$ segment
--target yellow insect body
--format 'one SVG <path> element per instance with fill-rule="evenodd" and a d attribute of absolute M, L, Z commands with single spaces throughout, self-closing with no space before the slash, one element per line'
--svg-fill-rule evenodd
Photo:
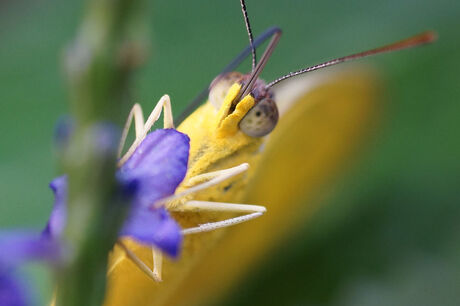
<path fill-rule="evenodd" d="M 245 203 L 264 204 L 267 208 L 267 214 L 255 220 L 229 229 L 227 235 L 217 243 L 215 248 L 204 255 L 165 305 L 203 305 L 211 302 L 236 284 L 238 280 L 271 258 L 278 256 L 277 245 L 306 221 L 316 208 L 318 203 L 315 199 L 322 185 L 334 176 L 350 157 L 365 134 L 370 131 L 376 108 L 377 92 L 375 78 L 369 73 L 352 72 L 331 75 L 321 83 L 299 97 L 289 111 L 284 115 L 268 139 L 263 151 L 251 166 L 253 170 L 240 200 Z M 279 100 L 280 105 L 286 101 Z"/>
<path fill-rule="evenodd" d="M 192 200 L 258 204 L 267 206 L 267 213 L 258 219 L 242 225 L 199 234 L 185 236 L 182 253 L 177 261 L 165 259 L 163 263 L 163 282 L 155 283 L 138 269 L 127 257 L 122 248 L 116 247 L 110 259 L 108 291 L 106 305 L 201 305 L 204 301 L 222 294 L 238 279 L 264 258 L 273 247 L 313 211 L 313 207 L 307 205 L 299 199 L 312 200 L 315 192 L 343 161 L 357 142 L 368 123 L 375 98 L 374 80 L 368 74 L 342 73 L 328 78 L 293 101 L 276 101 L 280 104 L 287 103 L 291 106 L 281 118 L 277 127 L 269 137 L 253 138 L 239 131 L 238 124 L 256 102 L 250 94 L 234 105 L 241 87 L 238 83 L 232 86 L 218 111 L 208 102 L 199 108 L 177 129 L 189 135 L 191 142 L 188 173 L 178 192 L 191 187 L 190 178 L 207 172 L 225 169 L 244 163 L 250 163 L 249 171 L 231 178 L 219 184 L 167 204 L 175 219 L 185 228 L 218 220 L 234 217 L 235 213 L 220 213 L 196 210 L 176 212 L 184 202 Z M 152 251 L 126 239 L 125 244 L 147 265 L 152 266 Z"/>
<path fill-rule="evenodd" d="M 244 162 L 248 162 L 247 157 L 255 154 L 262 142 L 262 138 L 255 138 L 248 136 L 240 131 L 238 127 L 239 122 L 254 104 L 254 99 L 250 94 L 238 103 L 234 111 L 230 113 L 233 101 L 239 92 L 241 85 L 235 84 L 230 89 L 218 113 L 211 104 L 207 103 L 198 109 L 188 118 L 182 123 L 178 130 L 187 134 L 190 138 L 190 149 L 189 168 L 187 174 L 188 178 L 203 173 L 228 168 Z M 221 194 L 217 197 L 222 198 Z M 229 199 L 233 198 L 232 194 Z"/>
<path fill-rule="evenodd" d="M 233 101 L 240 89 L 240 84 L 235 84 L 230 90 L 218 112 L 208 103 L 202 106 L 183 123 L 179 130 L 189 135 L 191 139 L 190 146 L 189 165 L 186 178 L 177 192 L 190 187 L 187 179 L 197 175 L 217 170 L 225 169 L 246 162 L 251 162 L 248 157 L 258 158 L 257 152 L 262 142 L 261 138 L 252 138 L 239 131 L 238 124 L 241 119 L 254 104 L 254 97 L 248 96 L 240 101 L 233 112 L 229 114 Z M 157 284 L 143 274 L 126 256 L 124 251 L 116 248 L 111 261 L 116 265 L 110 267 L 111 290 L 107 301 L 107 305 L 148 305 L 153 302 L 160 303 L 161 297 L 168 296 L 167 291 L 172 291 L 178 281 L 185 276 L 190 268 L 226 230 L 220 230 L 207 233 L 187 236 L 184 242 L 181 258 L 176 262 L 164 262 L 163 275 L 164 283 Z M 191 199 L 207 201 L 226 201 L 237 202 L 242 196 L 244 188 L 247 184 L 247 173 L 230 179 L 218 185 L 168 204 L 168 209 L 173 211 L 184 202 Z M 216 213 L 194 212 L 177 212 L 172 214 L 183 228 L 187 228 L 212 221 L 217 218 Z M 146 263 L 152 264 L 152 251 L 126 239 L 124 243 Z M 224 219 L 232 214 L 220 214 L 219 219 Z M 140 286 L 145 286 L 145 292 L 138 291 Z M 127 294 L 131 289 L 133 293 Z M 203 240 L 208 242 L 203 244 Z"/>

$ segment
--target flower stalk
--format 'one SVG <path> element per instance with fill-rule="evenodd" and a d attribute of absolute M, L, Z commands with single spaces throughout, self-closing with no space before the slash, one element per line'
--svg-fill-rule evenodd
<path fill-rule="evenodd" d="M 107 256 L 116 241 L 120 229 L 129 207 L 128 202 L 129 190 L 121 188 L 115 177 L 119 128 L 123 115 L 131 102 L 129 98 L 129 87 L 133 72 L 144 61 L 147 44 L 147 12 L 145 0 L 95 0 L 87 2 L 87 10 L 76 38 L 69 47 L 65 60 L 65 67 L 69 85 L 72 112 L 75 119 L 75 127 L 68 145 L 62 155 L 61 165 L 69 180 L 67 223 L 62 242 L 68 247 L 68 256 L 60 268 L 57 277 L 58 285 L 55 305 L 99 305 L 103 303 L 106 281 Z"/>

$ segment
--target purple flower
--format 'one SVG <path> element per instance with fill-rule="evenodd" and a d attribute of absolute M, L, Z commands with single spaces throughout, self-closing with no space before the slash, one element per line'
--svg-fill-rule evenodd
<path fill-rule="evenodd" d="M 40 233 L 29 231 L 0 231 L 0 267 L 11 266 L 15 266 L 23 262 L 32 260 L 49 261 L 54 261 L 58 260 L 62 252 L 58 241 L 39 234 Z"/>
<path fill-rule="evenodd" d="M 24 306 L 29 304 L 29 300 L 28 296 L 27 291 L 23 283 L 16 278 L 8 271 L 2 271 L 0 268 L 0 304 L 3 306 Z"/>
<path fill-rule="evenodd" d="M 130 212 L 120 232 L 120 236 L 128 236 L 143 244 L 156 247 L 173 257 L 178 255 L 182 239 L 180 226 L 175 222 L 164 208 L 152 208 L 153 204 L 158 200 L 173 194 L 178 186 L 185 176 L 187 168 L 189 148 L 189 137 L 173 129 L 160 129 L 149 134 L 141 143 L 134 153 L 116 173 L 117 178 L 122 186 L 136 186 L 132 200 Z M 64 229 L 66 222 L 67 188 L 67 176 L 62 176 L 53 180 L 50 185 L 55 195 L 54 207 L 47 225 L 43 233 L 50 237 L 59 237 Z"/>
<path fill-rule="evenodd" d="M 164 208 L 153 208 L 152 205 L 158 200 L 173 194 L 186 174 L 189 148 L 189 137 L 173 129 L 163 129 L 149 133 L 133 154 L 119 170 L 116 175 L 121 187 L 121 192 L 129 193 L 132 197 L 131 209 L 127 219 L 120 232 L 120 236 L 128 236 L 143 244 L 155 247 L 174 257 L 178 255 L 182 239 L 181 229 Z M 29 304 L 25 288 L 12 274 L 17 266 L 26 261 L 35 260 L 47 261 L 55 263 L 63 259 L 63 248 L 59 239 L 63 232 L 66 225 L 67 212 L 68 181 L 66 176 L 62 176 L 53 180 L 50 184 L 55 196 L 54 206 L 47 224 L 42 233 L 23 231 L 0 231 L 0 304 L 7 306 L 20 306 Z M 102 142 L 101 151 L 105 148 L 108 142 L 98 137 Z"/>
<path fill-rule="evenodd" d="M 121 236 L 129 236 L 141 243 L 150 246 L 154 246 L 172 257 L 176 257 L 179 253 L 180 247 L 182 240 L 181 228 L 177 223 L 164 208 L 159 208 L 155 210 L 139 207 L 132 210 L 130 215 L 126 221 L 120 233 Z"/>
<path fill-rule="evenodd" d="M 52 238 L 58 238 L 64 230 L 66 224 L 67 208 L 65 204 L 67 199 L 67 193 L 68 189 L 67 184 L 67 176 L 61 176 L 54 179 L 49 185 L 53 192 L 55 196 L 54 205 L 48 222 L 43 232 L 43 236 L 48 236 Z"/>
<path fill-rule="evenodd" d="M 138 185 L 138 190 L 134 199 L 134 204 L 147 207 L 160 199 L 173 194 L 175 190 L 184 177 L 187 169 L 188 156 L 189 150 L 189 137 L 173 129 L 161 129 L 148 134 L 132 155 L 120 169 L 117 173 L 117 177 L 121 182 L 125 184 L 131 181 L 137 181 Z"/>
<path fill-rule="evenodd" d="M 142 142 L 133 154 L 116 174 L 119 181 L 125 184 L 135 181 L 137 182 L 137 190 L 133 198 L 132 209 L 121 231 L 121 235 L 131 237 L 141 243 L 158 248 L 173 257 L 178 255 L 182 238 L 181 230 L 178 224 L 172 219 L 167 211 L 163 208 L 152 209 L 151 205 L 160 199 L 172 195 L 185 176 L 187 168 L 189 149 L 189 137 L 173 129 L 161 129 L 150 133 Z"/>
<path fill-rule="evenodd" d="M 0 304 L 6 306 L 19 306 L 28 304 L 27 291 L 26 287 L 20 281 L 14 277 L 13 273 L 16 266 L 26 261 L 33 260 L 55 261 L 61 256 L 61 249 L 57 240 L 43 236 L 36 232 L 16 231 L 0 231 Z"/>
<path fill-rule="evenodd" d="M 174 257 L 178 255 L 182 239 L 181 229 L 164 208 L 153 208 L 152 205 L 158 200 L 173 194 L 178 186 L 185 176 L 187 168 L 189 148 L 189 137 L 173 129 L 161 129 L 148 134 L 133 154 L 119 170 L 116 175 L 118 180 L 121 184 L 122 192 L 136 190 L 132 196 L 131 210 L 125 223 L 120 232 L 120 236 L 128 236 L 143 244 L 155 247 Z M 0 231 L 0 304 L 7 306 L 18 306 L 27 305 L 28 300 L 25 288 L 12 274 L 15 267 L 26 261 L 35 260 L 58 262 L 62 259 L 63 248 L 59 239 L 65 228 L 67 216 L 67 195 L 68 187 L 67 176 L 62 176 L 53 180 L 50 184 L 55 196 L 54 206 L 47 224 L 42 233 L 23 231 Z"/>

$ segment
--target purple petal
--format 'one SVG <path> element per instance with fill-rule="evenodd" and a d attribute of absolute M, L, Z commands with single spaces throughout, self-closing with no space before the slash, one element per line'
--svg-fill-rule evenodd
<path fill-rule="evenodd" d="M 177 256 L 179 251 L 182 240 L 181 228 L 170 216 L 164 208 L 151 210 L 147 208 L 157 200 L 173 194 L 175 190 L 185 176 L 187 168 L 189 149 L 189 137 L 173 129 L 161 129 L 148 134 L 131 157 L 117 172 L 117 177 L 122 185 L 122 192 L 134 191 L 133 201 L 131 211 L 119 235 L 129 236 L 144 244 L 158 248 L 171 256 Z M 59 237 L 64 230 L 66 221 L 67 189 L 67 176 L 62 176 L 53 180 L 50 185 L 55 195 L 54 207 L 47 225 L 43 233 L 44 237 L 53 238 Z"/>
<path fill-rule="evenodd" d="M 25 261 L 32 260 L 39 260 L 58 261 L 61 255 L 61 250 L 58 241 L 43 236 L 39 233 L 23 231 L 0 231 L 0 266 L 11 266 L 20 264 Z"/>
<path fill-rule="evenodd" d="M 48 222 L 46 227 L 43 232 L 43 235 L 52 238 L 56 238 L 60 237 L 64 229 L 66 224 L 67 214 L 67 195 L 68 189 L 67 176 L 60 176 L 52 181 L 49 186 L 53 190 L 55 198 L 53 208 Z"/>
<path fill-rule="evenodd" d="M 11 275 L 5 271 L 0 271 L 0 305 L 5 306 L 21 306 L 28 305 L 29 298 L 26 294 L 25 286 L 19 281 Z"/>
<path fill-rule="evenodd" d="M 117 173 L 119 180 L 123 183 L 134 181 L 138 182 L 138 189 L 134 198 L 134 204 L 146 207 L 153 204 L 157 200 L 173 194 L 175 190 L 185 176 L 187 168 L 189 149 L 189 137 L 173 129 L 161 129 L 148 134 L 133 154 Z"/>
<path fill-rule="evenodd" d="M 175 222 L 164 208 L 160 208 L 153 210 L 140 206 L 136 209 L 133 209 L 129 218 L 127 219 L 121 232 L 121 236 L 129 236 L 139 242 L 146 245 L 155 247 L 163 251 L 172 257 L 176 257 L 179 253 L 182 240 L 182 235 L 180 226 Z"/>

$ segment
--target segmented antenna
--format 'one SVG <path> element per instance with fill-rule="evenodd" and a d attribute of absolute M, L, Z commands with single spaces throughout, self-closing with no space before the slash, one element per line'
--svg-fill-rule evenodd
<path fill-rule="evenodd" d="M 256 81 L 258 77 L 264 68 L 268 60 L 272 54 L 282 34 L 281 29 L 273 34 L 273 36 L 265 50 L 262 56 L 260 61 L 255 68 L 246 84 L 240 89 L 240 93 L 235 97 L 235 101 L 239 101 L 243 97 L 251 92 Z"/>
<path fill-rule="evenodd" d="M 253 39 L 252 29 L 251 28 L 247 12 L 245 2 L 244 0 L 240 0 L 242 11 L 243 14 L 246 27 L 250 43 L 252 55 L 252 70 L 253 72 L 255 68 L 257 63 L 256 56 L 256 50 L 254 46 Z"/>
<path fill-rule="evenodd" d="M 187 117 L 206 99 L 208 95 L 210 90 L 210 86 L 206 86 L 190 103 L 188 103 L 186 108 L 178 117 L 174 118 L 174 123 L 180 124 Z M 229 72 L 234 71 L 251 52 L 251 47 L 250 45 L 244 49 L 218 74 L 220 75 L 224 75 Z M 255 49 L 276 33 L 280 33 L 282 31 L 277 27 L 270 27 L 253 41 Z"/>
<path fill-rule="evenodd" d="M 427 31 L 411 37 L 394 43 L 377 48 L 362 52 L 342 57 L 335 59 L 293 72 L 291 72 L 270 82 L 266 87 L 269 88 L 282 81 L 295 76 L 312 71 L 320 69 L 341 63 L 361 58 L 383 53 L 405 49 L 431 43 L 435 41 L 437 37 L 436 33 L 432 31 Z"/>

